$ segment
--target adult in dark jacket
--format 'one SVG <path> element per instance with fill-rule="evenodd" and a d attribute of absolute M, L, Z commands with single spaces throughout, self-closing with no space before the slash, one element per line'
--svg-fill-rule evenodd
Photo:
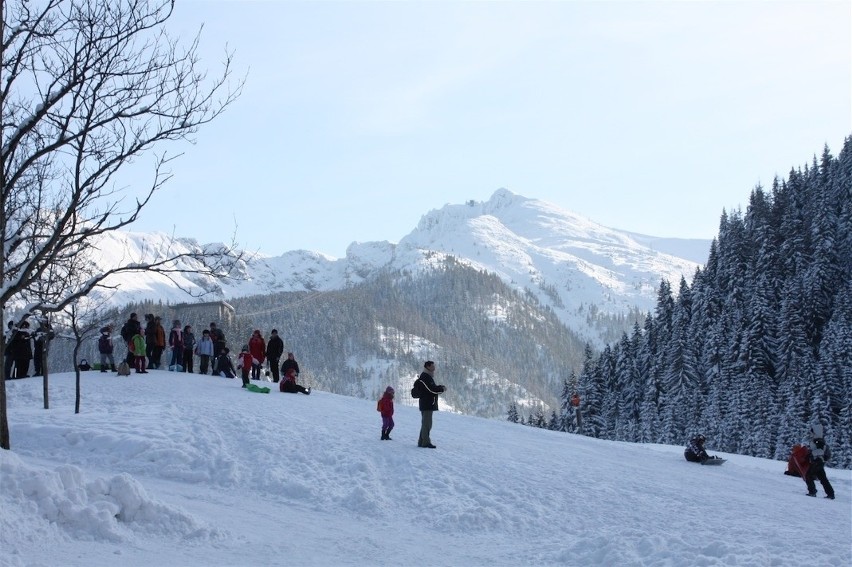
<path fill-rule="evenodd" d="M 218 370 L 217 366 L 219 357 L 226 346 L 226 339 L 223 331 L 219 328 L 215 322 L 211 322 L 209 325 L 209 331 L 210 337 L 213 343 L 213 366 L 212 370 L 214 375 L 218 374 Z"/>
<path fill-rule="evenodd" d="M 191 325 L 185 325 L 183 331 L 183 350 L 182 363 L 184 372 L 191 373 L 193 372 L 193 356 L 196 344 L 196 340 Z"/>
<path fill-rule="evenodd" d="M 280 370 L 279 365 L 280 359 L 283 354 L 284 345 L 282 340 L 278 334 L 277 329 L 272 329 L 270 338 L 267 343 L 266 350 L 269 365 L 272 374 L 273 382 L 279 382 L 280 376 Z"/>
<path fill-rule="evenodd" d="M 30 325 L 27 321 L 22 321 L 12 336 L 10 347 L 9 351 L 15 362 L 16 374 L 16 378 L 23 378 L 28 377 L 28 373 L 31 361 L 33 357 L 33 353 L 29 329 Z"/>
<path fill-rule="evenodd" d="M 154 356 L 156 348 L 156 339 L 157 331 L 154 319 L 154 315 L 149 313 L 144 316 L 145 320 L 144 334 L 145 338 L 147 363 L 147 368 L 153 369 L 158 367 L 154 363 Z"/>
<path fill-rule="evenodd" d="M 135 364 L 135 356 L 131 344 L 133 340 L 133 337 L 141 331 L 141 324 L 139 321 L 136 313 L 131 313 L 128 320 L 125 323 L 121 329 L 120 334 L 124 342 L 128 349 L 126 360 L 132 368 Z"/>
<path fill-rule="evenodd" d="M 288 352 L 288 358 L 282 363 L 281 370 L 282 374 L 286 375 L 289 369 L 294 370 L 295 376 L 299 377 L 300 371 L 299 366 L 292 352 Z"/>
<path fill-rule="evenodd" d="M 809 465 L 805 479 L 808 489 L 808 496 L 816 497 L 817 492 L 814 480 L 819 480 L 826 494 L 825 498 L 834 499 L 835 497 L 834 490 L 826 475 L 824 467 L 824 463 L 830 459 L 831 453 L 829 446 L 825 443 L 823 427 L 821 424 L 815 424 L 809 429 L 810 439 L 808 450 Z"/>
<path fill-rule="evenodd" d="M 420 375 L 416 383 L 416 387 L 419 393 L 419 407 L 421 414 L 421 428 L 418 443 L 418 447 L 427 448 L 437 448 L 431 441 L 430 434 L 432 426 L 433 411 L 438 411 L 438 396 L 445 391 L 444 385 L 437 385 L 434 380 L 435 364 L 432 360 L 424 362 L 424 370 Z"/>
<path fill-rule="evenodd" d="M 703 462 L 712 458 L 706 451 L 704 447 L 705 441 L 705 435 L 699 434 L 688 442 L 687 446 L 684 451 L 684 456 L 688 462 Z"/>

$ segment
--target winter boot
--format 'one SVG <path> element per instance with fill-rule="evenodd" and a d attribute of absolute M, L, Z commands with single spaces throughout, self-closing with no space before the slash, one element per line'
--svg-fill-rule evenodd
<path fill-rule="evenodd" d="M 829 499 L 834 500 L 835 498 L 834 494 L 830 494 L 832 495 L 826 495 L 825 498 Z"/>
<path fill-rule="evenodd" d="M 809 492 L 808 491 L 807 496 L 813 497 L 816 497 L 817 493 L 818 492 L 814 491 L 813 492 Z"/>
<path fill-rule="evenodd" d="M 386 440 L 387 438 L 387 434 L 385 429 L 382 429 L 381 431 L 381 435 L 380 440 Z"/>
<path fill-rule="evenodd" d="M 307 395 L 310 395 L 311 393 L 312 388 L 310 387 L 308 387 L 304 393 Z"/>
<path fill-rule="evenodd" d="M 392 428 L 390 428 L 386 430 L 385 435 L 385 439 L 388 440 L 393 440 L 389 437 L 390 431 L 391 433 Z"/>

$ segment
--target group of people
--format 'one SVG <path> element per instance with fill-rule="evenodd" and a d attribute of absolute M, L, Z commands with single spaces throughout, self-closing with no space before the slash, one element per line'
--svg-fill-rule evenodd
<path fill-rule="evenodd" d="M 145 326 L 140 322 L 136 313 L 131 314 L 119 333 L 128 349 L 126 362 L 139 373 L 147 373 L 148 369 L 159 369 L 166 346 L 171 350 L 167 368 L 171 371 L 194 373 L 194 357 L 198 357 L 198 373 L 234 378 L 240 373 L 245 388 L 251 380 L 260 380 L 265 363 L 270 368 L 267 372 L 275 383 L 281 382 L 280 391 L 310 393 L 310 389 L 299 385 L 296 380 L 301 370 L 292 352 L 288 352 L 285 361 L 281 362 L 284 351 L 284 344 L 276 329 L 272 330 L 268 341 L 264 339 L 260 330 L 255 330 L 240 352 L 236 367 L 232 361 L 224 332 L 215 322 L 211 322 L 208 329 L 203 329 L 200 337 L 196 337 L 192 325 L 182 325 L 180 320 L 173 320 L 170 331 L 166 334 L 160 317 L 149 314 L 145 315 Z M 116 369 L 113 354 L 112 326 L 102 328 L 98 345 L 101 358 L 101 371 L 105 373 L 107 368 Z"/>
<path fill-rule="evenodd" d="M 817 495 L 815 480 L 819 480 L 825 492 L 825 497 L 834 500 L 835 492 L 825 472 L 825 463 L 831 458 L 831 451 L 824 438 L 824 427 L 820 424 L 813 424 L 808 431 L 808 445 L 796 445 L 790 458 L 790 465 L 785 473 L 800 476 L 805 480 L 808 491 L 807 495 L 813 497 Z M 706 440 L 704 434 L 699 434 L 689 441 L 684 451 L 684 455 L 687 461 L 704 463 L 719 457 L 709 455 L 704 447 Z M 796 455 L 797 449 L 801 449 L 801 455 Z"/>
<path fill-rule="evenodd" d="M 418 399 L 418 403 L 421 414 L 421 427 L 418 442 L 418 447 L 425 448 L 438 448 L 432 443 L 431 434 L 433 413 L 438 410 L 438 396 L 446 390 L 445 386 L 436 384 L 434 377 L 436 369 L 434 361 L 428 360 L 424 363 L 424 369 L 418 377 L 412 389 L 412 396 Z M 380 440 L 391 440 L 390 434 L 395 425 L 393 420 L 395 391 L 392 386 L 388 386 L 382 396 L 377 403 L 377 410 L 381 413 L 382 423 Z"/>
<path fill-rule="evenodd" d="M 4 363 L 4 379 L 8 380 L 29 377 L 31 363 L 33 368 L 33 376 L 43 376 L 43 358 L 45 342 L 53 336 L 52 328 L 47 320 L 40 320 L 36 328 L 32 329 L 29 321 L 25 320 L 18 322 L 8 321 L 5 336 Z"/>

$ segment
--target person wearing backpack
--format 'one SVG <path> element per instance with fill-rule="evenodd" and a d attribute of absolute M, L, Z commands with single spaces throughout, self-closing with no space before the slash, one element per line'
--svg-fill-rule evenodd
<path fill-rule="evenodd" d="M 435 364 L 433 361 L 429 360 L 424 363 L 424 370 L 420 375 L 415 383 L 415 387 L 419 396 L 419 407 L 421 414 L 421 426 L 420 435 L 418 441 L 418 447 L 425 448 L 437 448 L 432 442 L 430 436 L 433 418 L 433 412 L 438 411 L 438 396 L 445 391 L 445 386 L 436 384 L 434 380 Z"/>
<path fill-rule="evenodd" d="M 394 410 L 394 406 L 393 402 L 395 393 L 394 389 L 390 386 L 388 386 L 383 395 L 379 400 L 377 404 L 377 409 L 380 413 L 382 418 L 382 427 L 380 440 L 392 440 L 389 435 L 394 426 L 393 416 Z"/>
<path fill-rule="evenodd" d="M 120 335 L 128 349 L 125 361 L 132 367 L 135 363 L 135 356 L 132 349 L 132 343 L 134 336 L 138 333 L 141 328 L 141 324 L 136 313 L 131 313 L 128 320 L 121 329 Z"/>
<path fill-rule="evenodd" d="M 824 430 L 822 424 L 813 424 L 809 431 L 810 440 L 808 448 L 809 465 L 805 479 L 808 490 L 808 496 L 815 497 L 817 493 L 814 480 L 819 480 L 826 494 L 824 498 L 835 499 L 835 492 L 825 473 L 824 463 L 830 459 L 831 453 L 829 446 L 825 443 L 824 436 Z"/>
<path fill-rule="evenodd" d="M 111 335 L 112 328 L 109 326 L 101 328 L 101 334 L 98 341 L 98 348 L 100 356 L 100 371 L 105 374 L 108 370 L 107 362 L 109 362 L 109 369 L 115 372 L 117 370 L 113 355 L 114 347 Z"/>
<path fill-rule="evenodd" d="M 193 353 L 195 348 L 196 342 L 192 328 L 190 325 L 186 325 L 183 330 L 183 354 L 182 363 L 184 372 L 193 373 Z"/>

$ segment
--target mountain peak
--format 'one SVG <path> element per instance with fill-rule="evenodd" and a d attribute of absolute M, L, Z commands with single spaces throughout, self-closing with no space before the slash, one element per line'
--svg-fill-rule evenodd
<path fill-rule="evenodd" d="M 523 196 L 501 187 L 485 202 L 468 201 L 463 204 L 449 204 L 425 214 L 415 229 L 396 244 L 381 242 L 352 243 L 343 259 L 334 259 L 304 251 L 291 251 L 276 257 L 255 257 L 239 267 L 244 279 L 225 283 L 181 281 L 188 290 L 201 283 L 207 292 L 224 299 L 281 291 L 322 291 L 342 289 L 366 280 L 383 271 L 414 274 L 432 268 L 439 259 L 450 256 L 476 269 L 495 274 L 517 290 L 533 294 L 568 326 L 594 339 L 594 333 L 583 313 L 592 306 L 601 313 L 622 314 L 634 309 L 653 310 L 660 281 L 678 282 L 682 276 L 690 281 L 698 265 L 695 261 L 668 254 L 664 250 L 678 250 L 677 240 L 640 236 L 606 227 L 552 204 Z M 154 299 L 171 298 L 174 285 L 155 274 L 134 274 L 123 281 L 115 300 L 152 295 Z M 114 244 L 118 251 L 134 249 L 146 235 L 116 232 L 111 239 L 124 235 L 125 240 Z M 190 239 L 182 239 L 183 245 L 191 248 L 199 246 Z"/>

